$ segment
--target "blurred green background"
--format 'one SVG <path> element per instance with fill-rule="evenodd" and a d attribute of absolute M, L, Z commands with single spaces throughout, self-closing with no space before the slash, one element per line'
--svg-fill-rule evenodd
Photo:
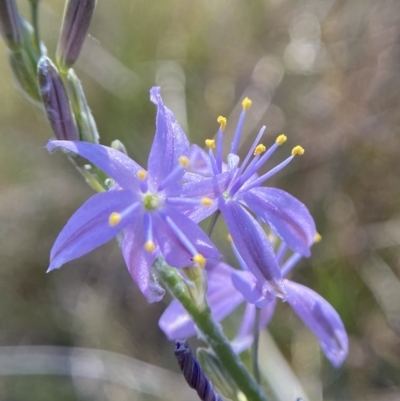
<path fill-rule="evenodd" d="M 249 96 L 254 101 L 245 128 L 243 152 L 263 123 L 268 127 L 263 142 L 267 146 L 283 131 L 288 137 L 288 144 L 277 152 L 274 163 L 284 159 L 294 145 L 301 144 L 307 152 L 267 183 L 287 190 L 306 204 L 316 220 L 323 241 L 314 247 L 312 258 L 302 261 L 292 277 L 323 295 L 339 311 L 350 336 L 350 353 L 342 368 L 334 370 L 321 353 L 317 341 L 287 305 L 281 304 L 269 328 L 278 350 L 267 336 L 262 337 L 260 358 L 263 370 L 274 376 L 273 385 L 280 389 L 277 400 L 295 401 L 299 385 L 312 401 L 355 400 L 392 401 L 400 399 L 400 275 L 399 253 L 400 231 L 400 74 L 400 2 L 396 0 L 169 0 L 147 1 L 142 0 L 98 1 L 89 36 L 75 69 L 81 79 L 104 145 L 118 138 L 125 143 L 132 158 L 144 165 L 154 132 L 155 107 L 149 101 L 149 87 L 160 84 L 164 99 L 192 140 L 201 145 L 218 130 L 216 119 L 220 114 L 228 116 L 228 133 L 232 134 L 242 97 Z M 45 274 L 51 245 L 71 214 L 93 193 L 62 154 L 49 155 L 43 147 L 52 134 L 42 110 L 29 103 L 15 87 L 7 60 L 4 42 L 0 44 L 0 400 L 197 400 L 196 395 L 184 384 L 173 356 L 173 347 L 158 328 L 157 321 L 166 303 L 148 305 L 129 277 L 117 245 L 113 242 L 51 274 Z M 53 59 L 65 2 L 60 0 L 40 1 L 40 35 Z M 19 0 L 20 12 L 29 17 L 28 1 Z"/>

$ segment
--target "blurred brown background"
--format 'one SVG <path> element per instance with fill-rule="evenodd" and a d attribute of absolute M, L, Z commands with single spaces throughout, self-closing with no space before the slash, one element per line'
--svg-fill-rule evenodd
<path fill-rule="evenodd" d="M 75 69 L 81 79 L 104 145 L 118 138 L 125 143 L 132 158 L 144 165 L 154 132 L 155 107 L 150 103 L 148 92 L 152 85 L 162 85 L 163 97 L 193 142 L 200 144 L 217 131 L 217 115 L 227 115 L 231 130 L 236 122 L 237 106 L 244 95 L 253 98 L 253 106 L 246 127 L 247 144 L 263 123 L 268 127 L 263 142 L 268 146 L 281 131 L 288 135 L 288 144 L 274 156 L 275 163 L 286 157 L 293 145 L 301 144 L 307 152 L 267 184 L 285 189 L 308 205 L 324 241 L 314 247 L 312 259 L 303 261 L 292 277 L 314 289 L 331 302 L 343 319 L 350 338 L 350 354 L 342 369 L 334 370 L 320 353 L 316 339 L 285 305 L 280 305 L 269 329 L 281 353 L 265 338 L 267 350 L 259 359 L 271 368 L 287 390 L 301 385 L 309 400 L 388 401 L 400 399 L 400 284 L 399 280 L 400 202 L 400 137 L 399 133 L 400 79 L 400 2 L 396 0 L 204 0 L 98 1 L 89 37 Z M 178 375 L 158 368 L 178 371 L 171 347 L 156 323 L 166 304 L 147 304 L 131 280 L 114 241 L 50 274 L 45 274 L 50 248 L 67 219 L 92 193 L 72 166 L 60 154 L 50 156 L 43 147 L 52 134 L 42 111 L 27 101 L 15 87 L 7 61 L 5 45 L 0 43 L 0 400 L 180 400 L 197 399 Z M 41 38 L 47 46 L 50 58 L 54 56 L 64 3 L 60 0 L 42 0 L 40 11 Z M 27 0 L 17 2 L 22 13 L 28 18 Z M 276 399 L 294 401 L 296 395 L 281 393 Z"/>

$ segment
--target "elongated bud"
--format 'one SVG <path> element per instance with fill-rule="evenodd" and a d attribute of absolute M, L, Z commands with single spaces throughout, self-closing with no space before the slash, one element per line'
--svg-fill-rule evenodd
<path fill-rule="evenodd" d="M 206 303 L 205 298 L 207 290 L 207 281 L 204 269 L 198 266 L 190 266 L 182 269 L 182 273 L 189 279 L 185 282 L 190 296 L 195 303 L 200 309 L 204 309 L 206 307 Z"/>
<path fill-rule="evenodd" d="M 65 7 L 63 21 L 59 40 L 56 55 L 57 63 L 62 70 L 66 70 L 74 64 L 80 53 L 84 41 L 87 35 L 89 27 L 97 0 L 68 0 Z"/>
<path fill-rule="evenodd" d="M 113 140 L 111 144 L 111 148 L 115 149 L 127 155 L 128 155 L 127 151 L 125 146 L 120 140 L 116 139 L 117 140 Z M 143 179 L 147 177 L 147 173 L 146 175 Z M 139 171 L 138 174 L 140 173 Z"/>
<path fill-rule="evenodd" d="M 0 32 L 4 39 L 8 47 L 13 50 L 17 50 L 21 47 L 23 42 L 22 35 L 21 20 L 15 0 L 0 0 Z"/>
<path fill-rule="evenodd" d="M 186 380 L 190 387 L 196 390 L 199 397 L 202 401 L 223 401 L 222 399 L 214 389 L 211 383 L 202 370 L 199 363 L 194 356 L 186 340 L 175 340 L 175 357 L 176 357 L 182 372 Z"/>
<path fill-rule="evenodd" d="M 200 347 L 197 351 L 197 358 L 207 376 L 210 378 L 213 384 L 220 394 L 226 398 L 233 400 L 238 398 L 237 396 L 240 391 L 239 389 L 228 373 L 227 373 L 222 365 L 218 359 L 212 351 Z"/>
<path fill-rule="evenodd" d="M 70 97 L 71 103 L 81 140 L 93 143 L 99 143 L 99 136 L 96 124 L 86 100 L 86 98 L 81 84 L 73 69 L 68 69 L 67 79 L 68 93 Z"/>
<path fill-rule="evenodd" d="M 30 100 L 40 105 L 41 99 L 38 88 L 36 69 L 36 66 L 33 65 L 29 56 L 22 48 L 21 51 L 9 52 L 9 63 L 17 86 L 26 97 Z"/>
<path fill-rule="evenodd" d="M 62 140 L 78 140 L 79 138 L 78 132 L 64 85 L 58 73 L 57 69 L 48 57 L 43 57 L 39 60 L 37 73 L 38 75 L 39 90 L 47 117 L 52 127 L 57 139 Z"/>

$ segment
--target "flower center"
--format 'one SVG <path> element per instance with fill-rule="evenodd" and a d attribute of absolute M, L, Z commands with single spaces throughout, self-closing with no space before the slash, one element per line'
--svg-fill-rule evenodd
<path fill-rule="evenodd" d="M 161 204 L 161 200 L 157 195 L 151 194 L 146 194 L 143 198 L 143 204 L 145 209 L 150 211 L 153 210 L 157 209 L 160 205 Z"/>

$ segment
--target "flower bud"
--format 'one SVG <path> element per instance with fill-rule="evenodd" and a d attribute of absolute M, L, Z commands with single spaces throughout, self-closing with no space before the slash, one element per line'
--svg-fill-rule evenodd
<path fill-rule="evenodd" d="M 21 49 L 20 51 L 13 52 L 9 52 L 8 57 L 11 68 L 16 85 L 27 98 L 35 103 L 40 104 L 41 98 L 39 93 L 36 72 L 36 66 L 33 65 L 29 56 L 25 50 Z"/>
<path fill-rule="evenodd" d="M 19 49 L 22 45 L 23 41 L 22 36 L 22 32 L 20 16 L 18 12 L 17 6 L 15 0 L 0 0 L 0 32 L 4 39 L 8 47 L 13 50 Z"/>
<path fill-rule="evenodd" d="M 78 132 L 72 112 L 68 97 L 62 81 L 55 66 L 50 59 L 44 56 L 39 60 L 37 73 L 38 77 L 39 89 L 41 97 L 47 117 L 51 125 L 57 139 L 62 140 L 79 140 Z"/>
<path fill-rule="evenodd" d="M 120 140 L 116 139 L 117 140 L 113 140 L 111 144 L 111 148 L 115 149 L 127 155 L 128 155 L 127 151 L 125 146 Z"/>
<path fill-rule="evenodd" d="M 197 358 L 205 373 L 210 379 L 212 383 L 218 392 L 226 398 L 232 400 L 236 399 L 239 392 L 239 390 L 237 386 L 220 362 L 213 352 L 210 350 L 202 348 L 197 349 Z"/>
<path fill-rule="evenodd" d="M 78 57 L 87 34 L 94 10 L 96 2 L 96 0 L 68 0 L 65 7 L 63 21 L 59 40 L 56 55 L 57 63 L 61 69 L 66 70 L 74 64 Z"/>
<path fill-rule="evenodd" d="M 99 136 L 96 124 L 86 100 L 82 86 L 73 69 L 69 69 L 67 76 L 67 88 L 70 98 L 74 115 L 81 140 L 93 143 L 99 143 Z"/>

